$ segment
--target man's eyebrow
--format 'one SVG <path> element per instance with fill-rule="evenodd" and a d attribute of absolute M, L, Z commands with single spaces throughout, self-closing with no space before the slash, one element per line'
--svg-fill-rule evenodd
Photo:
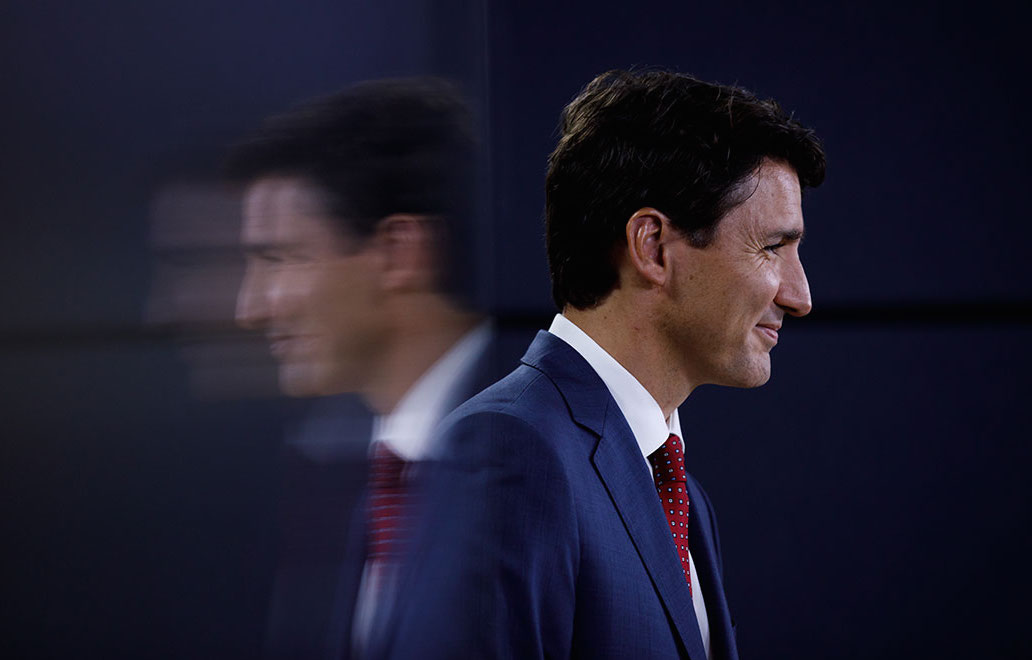
<path fill-rule="evenodd" d="M 278 251 L 282 251 L 285 246 L 281 244 L 262 242 L 245 243 L 242 244 L 242 249 L 245 254 L 259 256 L 271 254 Z"/>
<path fill-rule="evenodd" d="M 804 237 L 804 230 L 783 230 L 772 232 L 766 236 L 765 241 L 791 242 L 802 241 Z"/>

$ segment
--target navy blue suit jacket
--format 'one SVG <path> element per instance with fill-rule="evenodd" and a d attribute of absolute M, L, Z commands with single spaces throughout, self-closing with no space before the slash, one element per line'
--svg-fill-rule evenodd
<path fill-rule="evenodd" d="M 448 450 L 437 471 L 432 501 L 431 534 L 411 563 L 412 576 L 390 631 L 379 650 L 384 656 L 398 658 L 686 658 L 706 660 L 695 614 L 676 549 L 650 474 L 634 436 L 603 381 L 574 349 L 548 332 L 539 332 L 516 371 L 458 408 L 445 421 L 443 431 Z M 689 543 L 707 606 L 713 658 L 738 658 L 731 620 L 724 594 L 717 525 L 707 496 L 691 476 L 687 485 L 691 504 Z"/>

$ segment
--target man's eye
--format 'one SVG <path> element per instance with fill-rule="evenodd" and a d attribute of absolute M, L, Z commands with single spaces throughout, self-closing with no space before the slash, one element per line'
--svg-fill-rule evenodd
<path fill-rule="evenodd" d="M 255 257 L 260 261 L 268 265 L 278 265 L 283 263 L 286 261 L 283 255 L 278 253 L 264 252 Z"/>
<path fill-rule="evenodd" d="M 775 253 L 777 252 L 778 248 L 784 247 L 785 243 L 777 243 L 779 244 L 774 244 L 766 246 L 763 249 L 770 252 Z"/>
<path fill-rule="evenodd" d="M 267 264 L 277 266 L 289 266 L 309 261 L 306 256 L 294 250 L 276 250 L 263 253 L 262 258 Z"/>

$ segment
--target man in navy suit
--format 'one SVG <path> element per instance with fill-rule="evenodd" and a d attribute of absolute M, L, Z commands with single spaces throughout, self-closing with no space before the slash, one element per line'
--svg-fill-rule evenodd
<path fill-rule="evenodd" d="M 801 188 L 822 183 L 825 155 L 815 135 L 785 114 L 774 101 L 761 101 L 747 91 L 666 72 L 611 72 L 594 79 L 563 112 L 560 141 L 550 157 L 546 188 L 547 239 L 554 300 L 561 311 L 547 332 L 539 332 L 516 371 L 459 408 L 443 423 L 447 452 L 440 464 L 432 507 L 442 512 L 412 558 L 407 600 L 388 627 L 380 648 L 389 657 L 636 658 L 737 658 L 734 627 L 723 589 L 720 545 L 714 513 L 706 494 L 684 468 L 684 431 L 677 407 L 701 384 L 756 388 L 770 378 L 770 356 L 785 316 L 804 316 L 811 310 L 810 294 L 798 251 L 803 232 Z"/>

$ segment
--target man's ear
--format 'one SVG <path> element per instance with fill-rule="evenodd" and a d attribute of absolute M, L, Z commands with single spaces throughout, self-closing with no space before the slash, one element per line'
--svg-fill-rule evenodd
<path fill-rule="evenodd" d="M 396 291 L 428 290 L 436 285 L 436 240 L 437 222 L 432 216 L 399 213 L 383 217 L 376 226 L 376 241 L 383 258 L 382 282 L 385 290 Z"/>
<path fill-rule="evenodd" d="M 639 276 L 651 285 L 662 286 L 667 282 L 670 275 L 669 263 L 664 247 L 675 230 L 669 219 L 661 212 L 651 207 L 644 207 L 635 212 L 628 221 L 625 228 L 626 233 L 625 237 L 629 264 Z"/>

